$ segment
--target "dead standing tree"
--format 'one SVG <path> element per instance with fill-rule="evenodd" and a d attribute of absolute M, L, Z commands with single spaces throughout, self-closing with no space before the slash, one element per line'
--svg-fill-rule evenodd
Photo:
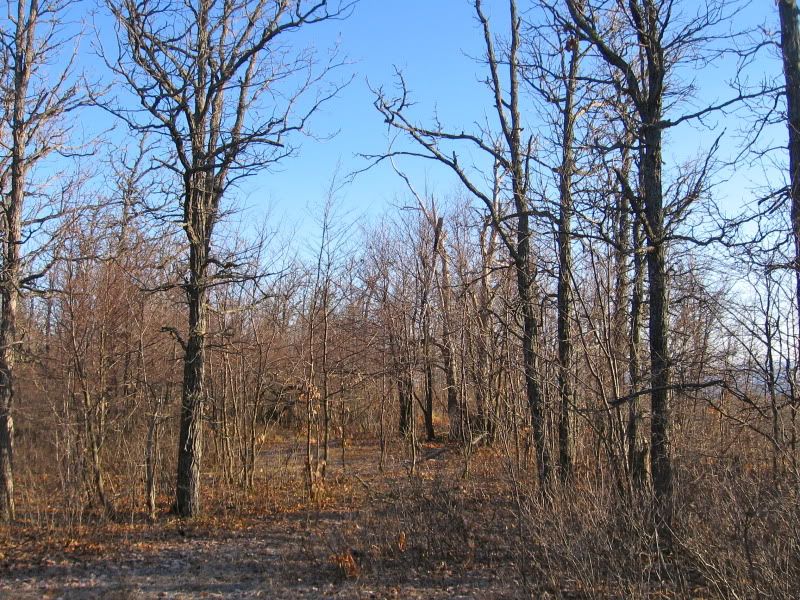
<path fill-rule="evenodd" d="M 105 57 L 106 63 L 138 101 L 139 108 L 108 107 L 135 131 L 159 133 L 165 146 L 161 164 L 181 181 L 176 203 L 188 245 L 188 260 L 184 284 L 188 313 L 187 339 L 180 339 L 184 360 L 175 510 L 182 517 L 199 513 L 200 470 L 208 289 L 235 276 L 236 265 L 223 264 L 213 253 L 213 232 L 221 214 L 221 201 L 233 183 L 291 155 L 294 151 L 287 138 L 304 130 L 308 119 L 324 101 L 336 94 L 341 85 L 320 92 L 323 79 L 337 65 L 336 58 L 317 69 L 313 51 L 294 53 L 285 40 L 291 34 L 312 25 L 347 16 L 354 3 L 345 1 L 200 0 L 190 3 L 167 0 L 128 0 L 106 4 L 116 20 L 117 55 Z"/>
<path fill-rule="evenodd" d="M 415 124 L 408 115 L 409 101 L 405 82 L 400 75 L 400 96 L 389 98 L 379 89 L 375 105 L 390 126 L 407 134 L 421 148 L 420 152 L 394 152 L 390 155 L 410 154 L 437 161 L 452 170 L 462 183 L 487 208 L 493 226 L 500 236 L 511 257 L 516 275 L 518 296 L 523 319 L 522 348 L 526 395 L 530 411 L 539 481 L 543 485 L 549 480 L 551 465 L 540 370 L 538 296 L 534 279 L 536 270 L 531 249 L 531 217 L 543 216 L 531 206 L 529 195 L 529 161 L 532 142 L 523 141 L 523 124 L 520 108 L 520 88 L 521 66 L 519 60 L 521 22 L 515 0 L 509 0 L 510 42 L 507 51 L 498 56 L 493 32 L 480 0 L 475 0 L 474 7 L 483 32 L 485 58 L 488 71 L 487 83 L 500 131 L 497 136 L 486 130 L 477 134 L 445 130 L 439 126 L 428 128 Z M 493 191 L 483 189 L 481 175 L 473 177 L 455 152 L 448 152 L 444 145 L 454 142 L 486 154 L 501 176 L 509 180 L 514 215 L 499 214 Z M 504 224 L 513 217 L 516 230 L 511 230 Z"/>

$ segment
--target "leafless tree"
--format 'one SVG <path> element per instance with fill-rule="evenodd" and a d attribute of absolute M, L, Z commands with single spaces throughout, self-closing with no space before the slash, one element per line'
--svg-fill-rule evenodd
<path fill-rule="evenodd" d="M 717 29 L 733 9 L 731 2 L 711 2 L 698 9 L 672 2 L 637 0 L 625 4 L 566 0 L 569 17 L 562 21 L 580 39 L 590 44 L 599 59 L 614 72 L 611 82 L 634 107 L 636 117 L 635 134 L 639 155 L 637 184 L 623 180 L 622 173 L 618 172 L 634 211 L 640 216 L 648 245 L 646 257 L 648 280 L 651 405 L 651 473 L 659 531 L 666 544 L 670 542 L 673 511 L 673 471 L 671 453 L 671 413 L 670 398 L 672 361 L 669 352 L 669 246 L 677 235 L 674 227 L 684 220 L 688 212 L 701 198 L 706 188 L 709 163 L 708 157 L 676 198 L 665 198 L 663 155 L 663 136 L 666 129 L 695 120 L 740 101 L 741 95 L 674 116 L 677 106 L 691 94 L 692 89 L 678 80 L 675 69 L 683 62 L 692 61 L 699 66 L 723 52 L 717 43 L 731 34 Z"/>
<path fill-rule="evenodd" d="M 474 8 L 483 33 L 486 66 L 488 71 L 486 81 L 499 131 L 493 132 L 487 128 L 475 134 L 457 130 L 448 131 L 437 122 L 432 128 L 416 124 L 408 114 L 410 101 L 403 76 L 399 76 L 399 96 L 392 98 L 379 89 L 375 105 L 389 126 L 406 133 L 421 150 L 406 153 L 437 161 L 452 170 L 467 189 L 484 205 L 510 256 L 514 266 L 523 324 L 522 347 L 526 393 L 535 443 L 539 479 L 543 485 L 549 480 L 551 464 L 545 417 L 545 403 L 542 391 L 539 344 L 539 300 L 535 282 L 536 267 L 531 247 L 531 217 L 543 216 L 531 204 L 529 191 L 532 138 L 524 139 L 520 89 L 521 67 L 519 56 L 521 41 L 521 21 L 515 0 L 508 2 L 510 26 L 508 47 L 500 55 L 496 48 L 496 41 L 482 2 L 475 0 Z M 511 214 L 500 214 L 493 189 L 486 190 L 481 177 L 471 173 L 469 167 L 460 161 L 457 153 L 446 148 L 451 142 L 482 152 L 495 170 L 495 187 L 507 179 L 513 208 Z M 506 224 L 512 218 L 515 225 L 513 232 Z M 400 150 L 392 155 L 405 154 Z"/>
<path fill-rule="evenodd" d="M 106 4 L 115 18 L 118 46 L 113 57 L 106 51 L 106 63 L 138 100 L 139 110 L 116 106 L 108 107 L 136 131 L 151 131 L 161 136 L 165 151 L 159 162 L 180 181 L 175 201 L 176 214 L 189 244 L 185 289 L 188 311 L 187 339 L 181 340 L 185 353 L 175 510 L 182 516 L 193 516 L 200 510 L 199 497 L 208 288 L 232 276 L 237 267 L 214 256 L 213 233 L 222 213 L 222 198 L 235 182 L 294 153 L 289 137 L 305 130 L 309 116 L 340 89 L 335 85 L 324 91 L 320 84 L 336 63 L 330 62 L 317 69 L 313 53 L 284 46 L 284 39 L 298 30 L 349 14 L 352 2 L 239 0 L 228 2 L 201 0 L 195 6 L 169 0 L 126 1 Z"/>
<path fill-rule="evenodd" d="M 796 282 L 796 309 L 800 326 L 800 28 L 798 6 L 795 0 L 778 0 L 778 6 L 781 30 L 781 46 L 785 79 L 786 115 L 788 130 L 789 182 L 791 233 L 794 247 L 794 254 L 793 258 Z M 798 356 L 800 356 L 800 348 L 798 348 Z"/>
<path fill-rule="evenodd" d="M 43 226 L 64 212 L 61 200 L 36 212 L 36 207 L 30 205 L 29 196 L 34 185 L 29 176 L 36 165 L 58 152 L 70 153 L 70 127 L 64 121 L 65 115 L 84 104 L 83 86 L 72 67 L 74 52 L 70 52 L 71 40 L 63 35 L 60 25 L 72 3 L 64 0 L 19 0 L 8 5 L 9 14 L 0 31 L 0 82 L 3 155 L 0 159 L 0 181 L 4 198 L 0 218 L 2 237 L 2 264 L 0 268 L 0 301 L 2 305 L 0 316 L 0 520 L 14 519 L 13 450 L 14 427 L 11 410 L 14 401 L 15 365 L 19 342 L 17 328 L 18 305 L 25 289 L 45 274 L 52 261 L 36 264 L 23 254 L 28 240 L 42 241 Z M 47 74 L 51 64 L 58 65 Z M 63 182 L 63 191 L 70 187 Z"/>

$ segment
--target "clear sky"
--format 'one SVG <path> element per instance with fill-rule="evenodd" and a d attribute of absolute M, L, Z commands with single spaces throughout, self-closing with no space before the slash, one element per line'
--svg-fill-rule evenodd
<path fill-rule="evenodd" d="M 470 4 L 464 0 L 407 0 L 400 2 L 361 0 L 349 19 L 309 28 L 309 42 L 322 50 L 338 44 L 342 53 L 352 62 L 349 68 L 354 80 L 312 120 L 310 131 L 322 136 L 338 131 L 331 139 L 300 139 L 302 146 L 296 157 L 286 160 L 278 171 L 258 176 L 241 187 L 245 203 L 254 208 L 269 203 L 275 216 L 284 215 L 290 219 L 302 219 L 325 197 L 332 178 L 338 169 L 341 178 L 369 164 L 359 154 L 377 154 L 387 150 L 389 134 L 381 116 L 373 106 L 374 95 L 369 89 L 384 86 L 388 90 L 393 84 L 395 67 L 403 71 L 415 99 L 420 102 L 420 115 L 430 116 L 437 108 L 451 123 L 470 122 L 484 111 L 482 85 L 477 80 L 478 66 L 468 54 L 479 57 L 481 37 Z M 339 193 L 346 209 L 373 216 L 388 204 L 407 193 L 405 186 L 387 163 L 361 174 Z M 404 166 L 409 168 L 422 185 L 426 180 L 444 194 L 455 190 L 455 180 L 434 165 L 405 162 Z"/>
<path fill-rule="evenodd" d="M 484 86 L 478 80 L 483 71 L 473 57 L 480 57 L 483 50 L 482 33 L 469 0 L 361 0 L 348 20 L 329 23 L 309 29 L 307 41 L 321 49 L 337 44 L 352 63 L 353 81 L 338 97 L 327 105 L 312 122 L 311 130 L 320 135 L 339 132 L 330 140 L 303 139 L 299 155 L 285 161 L 278 171 L 259 176 L 242 185 L 241 193 L 244 204 L 257 212 L 270 205 L 273 217 L 299 223 L 301 231 L 307 229 L 308 210 L 320 204 L 338 167 L 341 176 L 368 164 L 358 153 L 380 153 L 388 147 L 389 135 L 380 115 L 373 106 L 374 95 L 367 86 L 392 88 L 394 66 L 402 70 L 417 106 L 416 113 L 424 123 L 436 112 L 445 122 L 469 129 L 471 124 L 491 109 Z M 378 214 L 389 204 L 407 197 L 405 185 L 387 164 L 360 175 L 339 193 L 344 207 L 357 213 Z M 458 189 L 455 179 L 432 162 L 406 160 L 401 163 L 419 186 L 428 185 L 441 195 L 451 194 Z M 698 75 L 697 82 L 701 89 L 699 102 L 728 97 L 729 92 L 720 85 L 733 68 L 733 60 L 713 65 Z M 698 134 L 684 128 L 673 133 L 666 160 L 690 155 L 714 135 Z M 739 18 L 750 25 L 766 20 L 774 23 L 776 10 L 773 2 L 754 0 Z M 496 22 L 502 24 L 507 17 L 507 3 L 503 0 L 485 0 L 485 9 Z M 727 128 L 730 147 L 736 122 L 720 125 Z M 780 64 L 768 66 L 780 70 Z"/>
<path fill-rule="evenodd" d="M 314 235 L 313 211 L 323 203 L 332 178 L 337 171 L 340 178 L 369 164 L 359 154 L 379 154 L 388 148 L 390 134 L 373 104 L 375 96 L 368 87 L 392 89 L 395 66 L 403 72 L 420 122 L 429 123 L 434 113 L 455 129 L 472 129 L 472 124 L 493 111 L 484 85 L 479 81 L 486 73 L 476 59 L 483 55 L 482 33 L 471 0 L 360 0 L 349 19 L 324 23 L 308 28 L 292 40 L 299 46 L 314 46 L 324 57 L 326 50 L 337 45 L 350 64 L 338 72 L 341 79 L 353 75 L 352 83 L 318 112 L 308 128 L 321 138 L 295 138 L 300 147 L 297 156 L 287 159 L 274 169 L 240 183 L 237 203 L 245 209 L 245 223 L 260 223 L 264 214 L 303 235 Z M 338 193 L 344 210 L 368 216 L 379 214 L 394 202 L 408 202 L 406 186 L 386 163 L 361 174 Z M 400 162 L 418 187 L 428 186 L 441 196 L 458 192 L 456 178 L 434 163 L 408 159 Z M 697 76 L 700 102 L 729 97 L 721 85 L 734 64 L 729 59 L 726 64 L 713 64 Z M 683 128 L 674 133 L 664 159 L 668 161 L 693 154 L 715 136 Z M 766 20 L 775 22 L 776 9 L 773 1 L 753 0 L 740 20 L 750 25 Z M 498 31 L 507 30 L 507 0 L 484 0 L 485 8 Z M 112 35 L 107 21 L 100 21 L 101 36 Z M 729 128 L 728 146 L 732 145 L 735 122 L 720 125 Z M 781 70 L 775 60 L 762 70 Z M 691 0 L 682 3 L 683 7 L 695 6 Z M 741 194 L 742 186 L 732 189 Z M 521 10 L 528 4 L 520 1 Z"/>

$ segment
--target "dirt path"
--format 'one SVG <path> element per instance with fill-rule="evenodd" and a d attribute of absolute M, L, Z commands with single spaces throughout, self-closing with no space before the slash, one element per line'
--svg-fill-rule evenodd
<path fill-rule="evenodd" d="M 271 519 L 235 532 L 174 532 L 163 539 L 129 539 L 104 556 L 45 558 L 39 566 L 6 570 L 0 580 L 0 598 L 32 598 L 312 598 L 327 597 L 350 598 L 493 598 L 508 597 L 508 586 L 482 573 L 455 575 L 446 571 L 423 573 L 411 567 L 406 573 L 390 572 L 362 574 L 348 578 L 332 560 L 325 530 L 331 531 L 342 524 L 330 516 L 310 524 L 296 518 Z"/>
<path fill-rule="evenodd" d="M 370 490 L 364 498 L 330 503 L 330 507 L 234 516 L 229 520 L 189 524 L 165 517 L 157 524 L 142 524 L 93 533 L 94 540 L 79 539 L 76 546 L 36 553 L 37 539 L 4 548 L 0 539 L 0 598 L 26 599 L 41 598 L 327 598 L 508 598 L 520 595 L 513 571 L 462 560 L 452 564 L 425 549 L 413 550 L 414 539 L 398 549 L 393 541 L 398 531 L 405 532 L 404 515 L 395 514 L 390 480 L 378 474 L 365 452 L 361 462 L 354 462 L 346 479 L 353 494 Z"/>

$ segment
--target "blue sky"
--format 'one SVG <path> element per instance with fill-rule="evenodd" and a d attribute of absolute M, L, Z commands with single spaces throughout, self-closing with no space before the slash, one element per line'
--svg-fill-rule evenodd
<path fill-rule="evenodd" d="M 285 161 L 277 171 L 259 176 L 242 185 L 241 198 L 246 206 L 257 213 L 270 206 L 272 217 L 299 224 L 299 231 L 307 231 L 309 215 L 322 202 L 337 167 L 341 175 L 365 167 L 366 161 L 358 153 L 379 153 L 387 148 L 388 138 L 386 126 L 372 104 L 374 96 L 366 85 L 392 87 L 394 66 L 402 70 L 417 106 L 416 113 L 424 123 L 436 112 L 445 122 L 465 128 L 491 110 L 484 86 L 478 82 L 482 67 L 471 58 L 482 54 L 482 35 L 469 0 L 406 0 L 402 2 L 379 0 L 361 0 L 350 19 L 309 28 L 307 42 L 324 49 L 338 43 L 342 51 L 352 62 L 353 82 L 317 115 L 310 129 L 320 135 L 339 132 L 334 138 L 327 140 L 303 139 L 299 155 Z M 379 213 L 393 202 L 403 202 L 407 195 L 405 185 L 386 164 L 361 175 L 339 193 L 344 209 L 369 216 Z M 458 192 L 457 181 L 433 162 L 406 160 L 402 164 L 419 187 L 428 186 L 441 196 Z M 678 160 L 693 154 L 715 136 L 682 127 L 671 134 L 665 160 Z M 733 67 L 733 60 L 710 67 L 698 76 L 699 102 L 728 97 L 728 92 L 721 84 Z M 739 18 L 750 25 L 774 17 L 775 3 L 755 0 Z M 506 17 L 507 3 L 501 0 L 487 0 L 485 9 L 499 24 Z M 718 125 L 727 128 L 730 137 L 737 124 L 733 121 Z M 744 187 L 739 183 L 727 189 L 741 193 Z M 763 67 L 780 69 L 779 63 Z M 737 180 L 748 176 L 740 171 Z M 736 198 L 727 203 L 742 201 Z"/>
<path fill-rule="evenodd" d="M 390 132 L 373 106 L 374 96 L 368 86 L 392 88 L 395 66 L 402 71 L 415 102 L 415 114 L 422 123 L 430 123 L 434 113 L 455 129 L 468 129 L 492 110 L 485 86 L 478 80 L 486 74 L 474 58 L 483 56 L 482 34 L 470 0 L 359 0 L 350 19 L 317 24 L 294 37 L 293 44 L 316 47 L 322 55 L 337 44 L 350 64 L 338 74 L 343 78 L 353 75 L 352 83 L 317 113 L 309 129 L 322 139 L 298 138 L 299 152 L 270 171 L 240 183 L 235 203 L 246 210 L 241 214 L 245 223 L 260 223 L 267 213 L 271 222 L 308 237 L 315 238 L 314 212 L 318 212 L 336 172 L 342 177 L 368 165 L 358 154 L 377 154 L 387 150 Z M 393 203 L 409 203 L 407 189 L 387 163 L 363 173 L 338 193 L 342 211 L 369 216 L 378 215 Z M 419 188 L 426 187 L 443 197 L 460 192 L 457 182 L 449 172 L 432 162 L 404 160 L 400 164 Z M 715 137 L 683 126 L 671 134 L 665 157 L 668 163 L 692 155 Z M 734 63 L 715 64 L 698 75 L 700 103 L 729 96 L 721 85 Z M 751 25 L 766 18 L 775 19 L 776 8 L 772 1 L 754 0 L 740 19 Z M 507 0 L 484 0 L 485 8 L 499 32 L 507 28 Z M 740 182 L 757 177 L 740 171 L 736 184 L 726 186 L 727 203 L 739 203 L 747 186 Z M 733 121 L 718 124 L 729 129 L 729 141 L 737 124 Z M 779 63 L 764 65 L 763 70 L 780 69 Z M 101 35 L 110 34 L 110 27 L 101 26 Z M 688 0 L 682 6 L 694 5 Z"/>
<path fill-rule="evenodd" d="M 391 88 L 395 66 L 403 72 L 423 115 L 431 115 L 436 108 L 452 122 L 468 122 L 480 116 L 483 109 L 482 85 L 477 82 L 475 61 L 466 54 L 479 55 L 481 38 L 469 3 L 463 0 L 385 2 L 381 0 L 361 0 L 349 20 L 327 23 L 309 30 L 311 42 L 319 48 L 328 48 L 338 44 L 342 53 L 352 62 L 353 82 L 317 114 L 309 129 L 320 136 L 338 132 L 331 140 L 302 139 L 299 155 L 285 161 L 278 171 L 257 177 L 242 186 L 243 201 L 256 210 L 265 204 L 272 206 L 273 214 L 300 221 L 323 200 L 337 168 L 341 176 L 365 167 L 369 163 L 357 154 L 377 154 L 386 150 L 389 140 L 387 128 L 373 105 L 374 96 L 368 86 Z M 386 205 L 406 195 L 405 186 L 387 163 L 361 174 L 338 194 L 345 210 L 372 215 L 381 212 Z M 432 164 L 406 164 L 421 185 L 427 181 L 443 194 L 455 190 L 455 179 Z"/>

